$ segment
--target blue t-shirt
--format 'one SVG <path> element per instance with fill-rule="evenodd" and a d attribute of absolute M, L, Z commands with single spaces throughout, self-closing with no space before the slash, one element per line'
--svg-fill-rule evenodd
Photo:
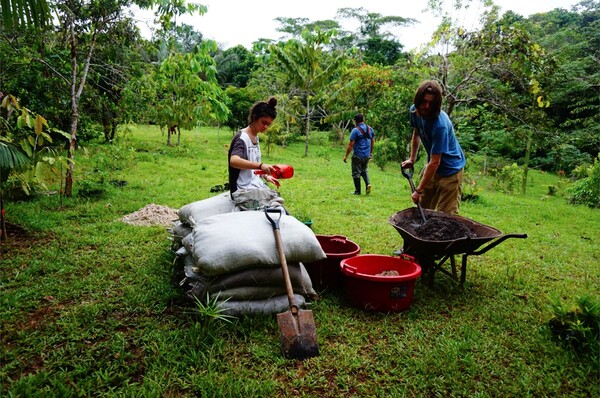
<path fill-rule="evenodd" d="M 415 106 L 412 104 L 409 115 L 411 127 L 416 127 L 420 137 L 421 141 L 427 152 L 429 161 L 432 154 L 441 154 L 441 162 L 436 173 L 441 176 L 449 176 L 454 174 L 463 169 L 466 163 L 466 159 L 454 132 L 454 129 L 448 115 L 442 110 L 437 118 L 429 119 L 425 119 L 417 115 Z"/>
<path fill-rule="evenodd" d="M 353 156 L 361 157 L 366 158 L 370 157 L 371 151 L 371 140 L 374 136 L 374 132 L 372 128 L 367 126 L 365 123 L 360 123 L 359 126 L 368 134 L 363 134 L 361 130 L 357 127 L 353 128 L 350 135 L 350 141 L 354 141 L 353 150 Z"/>

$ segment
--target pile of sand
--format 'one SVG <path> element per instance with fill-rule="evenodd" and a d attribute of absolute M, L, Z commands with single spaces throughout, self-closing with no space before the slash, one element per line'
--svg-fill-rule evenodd
<path fill-rule="evenodd" d="M 121 218 L 121 221 L 132 225 L 147 226 L 160 226 L 171 227 L 174 221 L 178 220 L 177 210 L 169 207 L 153 204 L 149 204 L 139 210 L 129 214 Z"/>

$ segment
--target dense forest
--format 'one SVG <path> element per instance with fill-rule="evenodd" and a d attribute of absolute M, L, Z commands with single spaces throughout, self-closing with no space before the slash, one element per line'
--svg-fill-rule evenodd
<path fill-rule="evenodd" d="M 463 149 L 470 155 L 483 156 L 490 173 L 517 172 L 525 190 L 528 170 L 532 168 L 553 172 L 583 183 L 572 192 L 571 201 L 599 207 L 600 179 L 600 1 L 584 0 L 569 10 L 559 8 L 525 18 L 510 11 L 502 14 L 492 1 L 482 1 L 481 28 L 469 32 L 452 17 L 476 0 L 464 2 L 429 1 L 429 11 L 443 16 L 442 23 L 433 30 L 430 42 L 417 51 L 407 51 L 388 28 L 414 23 L 406 17 L 375 14 L 363 8 L 338 10 L 334 20 L 312 21 L 302 18 L 277 18 L 283 40 L 259 40 L 250 49 L 240 46 L 224 49 L 189 26 L 174 22 L 183 14 L 206 14 L 206 7 L 173 0 L 115 0 L 84 2 L 72 1 L 14 0 L 2 3 L 0 30 L 0 177 L 5 191 L 33 192 L 43 185 L 43 174 L 58 174 L 66 196 L 72 196 L 76 151 L 90 141 L 114 142 L 129 123 L 157 124 L 166 131 L 166 145 L 178 145 L 182 132 L 201 125 L 224 126 L 232 130 L 245 126 L 248 109 L 253 102 L 275 94 L 279 102 L 280 115 L 266 137 L 268 145 L 284 145 L 291 140 L 305 141 L 305 156 L 310 156 L 310 133 L 329 133 L 332 143 L 344 143 L 353 115 L 360 110 L 377 133 L 374 161 L 379 167 L 405 158 L 411 132 L 408 125 L 408 109 L 419 81 L 434 78 L 444 86 L 444 109 L 451 116 Z M 133 16 L 133 6 L 154 9 L 157 25 L 150 39 L 143 38 Z M 344 31 L 342 22 L 350 19 L 360 24 L 356 31 Z"/>

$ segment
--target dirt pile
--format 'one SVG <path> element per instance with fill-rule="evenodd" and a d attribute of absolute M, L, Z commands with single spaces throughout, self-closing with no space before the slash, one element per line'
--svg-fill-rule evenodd
<path fill-rule="evenodd" d="M 457 220 L 445 217 L 440 217 L 430 216 L 425 223 L 421 222 L 420 218 L 411 218 L 409 217 L 397 220 L 397 225 L 414 236 L 423 240 L 436 241 L 449 241 L 466 237 L 474 238 L 478 236 L 469 227 Z"/>
<path fill-rule="evenodd" d="M 173 221 L 178 220 L 177 210 L 169 207 L 153 204 L 149 204 L 139 210 L 124 216 L 120 220 L 128 224 L 142 226 L 159 226 L 170 227 L 173 225 Z"/>

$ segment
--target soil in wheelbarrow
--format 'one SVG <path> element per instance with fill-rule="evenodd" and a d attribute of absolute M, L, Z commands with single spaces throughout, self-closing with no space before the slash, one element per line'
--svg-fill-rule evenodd
<path fill-rule="evenodd" d="M 476 233 L 469 227 L 457 220 L 445 217 L 439 217 L 430 215 L 424 224 L 418 215 L 414 218 L 408 217 L 398 219 L 396 225 L 412 235 L 422 240 L 437 241 L 447 241 L 454 240 L 466 237 L 473 238 L 477 237 Z"/>

